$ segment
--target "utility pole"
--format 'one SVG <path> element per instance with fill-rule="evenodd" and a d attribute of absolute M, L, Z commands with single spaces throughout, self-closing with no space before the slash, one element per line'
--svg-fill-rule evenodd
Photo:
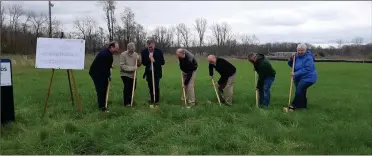
<path fill-rule="evenodd" d="M 52 1 L 48 1 L 49 9 L 49 38 L 52 38 L 52 27 L 51 12 L 51 7 L 55 6 L 50 2 Z"/>

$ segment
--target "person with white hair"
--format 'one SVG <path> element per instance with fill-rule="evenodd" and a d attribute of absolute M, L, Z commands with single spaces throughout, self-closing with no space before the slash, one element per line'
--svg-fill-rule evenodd
<path fill-rule="evenodd" d="M 187 98 L 187 102 L 190 107 L 194 106 L 195 104 L 194 84 L 195 76 L 196 76 L 196 72 L 198 65 L 198 64 L 193 54 L 187 50 L 183 48 L 181 48 L 176 51 L 179 61 L 179 65 L 182 72 L 183 82 L 182 87 L 185 88 Z M 184 99 L 183 95 L 181 99 L 184 100 L 183 97 Z"/>
<path fill-rule="evenodd" d="M 236 67 L 226 60 L 222 58 L 217 57 L 213 55 L 209 55 L 208 57 L 209 65 L 209 74 L 212 80 L 213 78 L 213 68 L 217 69 L 216 70 L 221 76 L 217 83 L 215 84 L 218 89 L 218 93 L 220 98 L 223 103 L 229 106 L 233 105 L 232 104 L 233 86 L 235 81 Z M 225 89 L 225 94 L 224 92 Z"/>
<path fill-rule="evenodd" d="M 307 108 L 307 96 L 306 98 L 307 89 L 315 83 L 316 83 L 317 79 L 317 72 L 315 67 L 313 54 L 309 51 L 308 50 L 306 45 L 302 43 L 297 46 L 297 53 L 295 54 L 289 59 L 288 64 L 291 68 L 292 67 L 293 61 L 293 57 L 295 57 L 294 72 L 291 72 L 296 88 L 295 96 L 291 104 L 288 109 L 292 111 L 299 108 Z"/>
<path fill-rule="evenodd" d="M 129 107 L 130 107 L 132 95 L 132 90 L 134 84 L 136 88 L 136 84 L 132 83 L 134 82 L 134 73 L 137 68 L 141 66 L 141 60 L 139 56 L 135 51 L 135 45 L 133 42 L 129 42 L 127 46 L 127 50 L 121 53 L 120 58 L 120 75 L 124 85 L 123 94 L 124 102 L 124 106 Z"/>

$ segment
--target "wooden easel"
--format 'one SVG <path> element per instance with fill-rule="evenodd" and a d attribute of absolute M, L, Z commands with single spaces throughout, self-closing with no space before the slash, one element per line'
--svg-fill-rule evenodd
<path fill-rule="evenodd" d="M 71 81 L 70 72 L 71 74 L 73 83 L 75 91 L 75 95 L 77 99 L 78 105 L 78 111 L 81 112 L 82 112 L 82 106 L 80 100 L 80 98 L 78 94 L 78 91 L 74 74 L 72 70 L 70 69 L 66 69 L 67 73 L 69 86 L 70 94 L 72 105 L 74 105 L 74 100 L 72 90 Z M 44 105 L 43 117 L 45 115 L 46 109 L 48 102 L 50 94 L 51 88 L 53 82 L 54 74 L 55 69 L 52 69 L 52 74 L 50 80 L 50 82 L 47 93 L 46 101 Z M 59 38 L 63 39 L 63 33 L 62 31 Z"/>

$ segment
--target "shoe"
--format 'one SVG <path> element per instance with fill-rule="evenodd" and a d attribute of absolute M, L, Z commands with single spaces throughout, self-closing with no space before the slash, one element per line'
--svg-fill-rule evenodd
<path fill-rule="evenodd" d="M 282 109 L 286 112 L 292 111 L 291 112 L 295 111 L 295 107 L 291 106 L 287 107 L 285 107 Z"/>
<path fill-rule="evenodd" d="M 109 112 L 106 107 L 101 107 L 103 108 L 100 108 L 102 112 Z"/>
<path fill-rule="evenodd" d="M 131 107 L 131 105 L 129 104 L 123 106 L 127 107 Z"/>
<path fill-rule="evenodd" d="M 154 108 L 154 105 L 150 105 L 150 108 Z"/>
<path fill-rule="evenodd" d="M 188 107 L 192 107 L 196 105 L 195 103 L 190 103 L 189 102 Z"/>

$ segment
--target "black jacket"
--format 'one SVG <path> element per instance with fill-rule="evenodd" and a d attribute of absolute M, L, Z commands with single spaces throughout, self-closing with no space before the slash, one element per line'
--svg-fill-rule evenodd
<path fill-rule="evenodd" d="M 153 64 L 154 64 L 154 78 L 161 79 L 162 77 L 162 65 L 166 64 L 165 63 L 164 56 L 163 57 L 163 52 L 159 49 L 156 48 L 155 47 L 153 56 L 155 61 Z M 141 57 L 142 65 L 146 66 L 145 67 L 145 70 L 143 76 L 143 78 L 147 78 L 145 77 L 148 76 L 151 78 L 152 74 L 151 69 L 151 61 L 149 58 L 149 52 L 147 48 L 141 52 Z"/>
<path fill-rule="evenodd" d="M 90 67 L 89 73 L 91 76 L 98 77 L 102 77 L 109 78 L 110 76 L 110 69 L 112 66 L 113 60 L 113 56 L 111 52 L 106 48 L 97 54 L 95 58 Z"/>
<path fill-rule="evenodd" d="M 186 50 L 184 50 L 185 54 L 185 58 L 179 58 L 179 65 L 181 70 L 185 73 L 186 73 L 186 77 L 184 81 L 184 85 L 187 86 L 192 76 L 192 73 L 196 70 L 197 70 L 198 65 L 196 60 L 193 54 Z"/>
<path fill-rule="evenodd" d="M 255 69 L 259 76 L 256 88 L 261 89 L 263 88 L 264 83 L 264 79 L 267 77 L 275 77 L 276 73 L 276 72 L 270 63 L 268 59 L 267 60 L 263 54 L 258 54 L 257 57 L 257 61 L 253 63 Z"/>
<path fill-rule="evenodd" d="M 221 77 L 218 82 L 219 85 L 226 85 L 228 78 L 236 73 L 236 68 L 230 63 L 224 59 L 220 58 L 216 58 L 216 65 L 213 64 L 209 64 L 209 75 L 212 76 L 213 76 L 213 68 L 215 68 L 217 72 L 221 75 Z"/>

